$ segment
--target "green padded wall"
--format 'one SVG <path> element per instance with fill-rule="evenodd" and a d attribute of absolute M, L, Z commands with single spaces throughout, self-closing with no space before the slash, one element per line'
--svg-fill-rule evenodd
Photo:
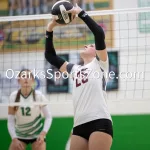
<path fill-rule="evenodd" d="M 113 116 L 114 133 L 114 137 L 112 149 L 110 150 L 150 150 L 150 115 L 133 115 L 123 116 L 119 115 L 121 116 Z M 54 118 L 53 121 L 52 126 L 47 136 L 47 150 L 63 150 L 65 149 L 65 145 L 70 134 L 71 128 L 72 128 L 73 118 L 69 118 L 65 117 L 67 118 Z M 11 140 L 7 130 L 7 121 L 5 120 L 0 120 L 0 125 L 1 141 L 1 145 L 0 149 L 3 150 L 7 150 Z M 26 149 L 29 150 L 31 149 L 30 146 Z"/>

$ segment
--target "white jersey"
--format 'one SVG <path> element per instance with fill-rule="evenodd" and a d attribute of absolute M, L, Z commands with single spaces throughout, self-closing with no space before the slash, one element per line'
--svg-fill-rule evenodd
<path fill-rule="evenodd" d="M 28 97 L 24 97 L 21 93 L 20 96 L 20 102 L 18 103 L 22 104 L 18 107 L 18 109 L 15 114 L 15 128 L 16 134 L 18 138 L 28 139 L 32 139 L 37 138 L 40 133 L 43 129 L 42 117 L 41 113 L 41 109 L 42 105 L 31 105 L 32 102 L 34 102 L 33 95 L 32 91 Z M 47 100 L 43 94 L 39 91 L 35 91 L 35 98 L 36 102 L 46 102 Z M 10 95 L 10 104 L 11 102 L 13 103 L 15 102 L 16 96 L 18 92 L 17 90 Z"/>
<path fill-rule="evenodd" d="M 106 76 L 108 72 L 108 58 L 106 62 L 98 61 L 95 57 L 89 64 L 82 66 L 78 65 L 74 65 L 71 71 L 71 73 L 73 76 L 73 95 L 74 115 L 74 127 L 93 120 L 104 118 L 112 120 L 111 119 L 111 117 L 107 107 L 106 100 L 106 90 L 105 92 L 106 85 L 104 85 L 106 82 Z"/>

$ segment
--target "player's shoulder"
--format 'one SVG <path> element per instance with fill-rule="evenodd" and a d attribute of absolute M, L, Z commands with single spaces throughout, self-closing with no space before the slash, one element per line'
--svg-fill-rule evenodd
<path fill-rule="evenodd" d="M 16 98 L 18 91 L 18 90 L 14 91 L 10 94 L 9 100 L 10 102 L 14 102 Z"/>
<path fill-rule="evenodd" d="M 80 66 L 80 65 L 69 63 L 68 63 L 67 67 L 67 71 L 70 75 L 70 73 L 74 73 L 74 71 L 78 69 Z"/>
<path fill-rule="evenodd" d="M 96 58 L 94 58 L 91 62 L 86 65 L 87 66 L 97 66 L 97 64 L 100 65 L 100 60 L 99 60 Z"/>
<path fill-rule="evenodd" d="M 18 92 L 18 90 L 14 91 L 10 94 L 10 97 L 16 96 Z"/>
<path fill-rule="evenodd" d="M 37 90 L 35 90 L 35 94 L 38 96 L 39 95 L 43 95 L 41 91 Z"/>
<path fill-rule="evenodd" d="M 106 72 L 108 72 L 109 65 L 109 61 L 108 56 L 106 61 L 99 60 L 96 58 L 94 58 L 94 60 L 95 64 L 99 64 L 100 68 Z"/>
<path fill-rule="evenodd" d="M 40 91 L 39 90 L 35 90 L 36 100 L 39 101 L 46 101 L 45 95 Z"/>
<path fill-rule="evenodd" d="M 37 90 L 35 90 L 35 93 L 36 99 L 41 99 L 45 96 L 44 95 L 41 91 Z"/>
<path fill-rule="evenodd" d="M 80 65 L 74 65 L 72 69 L 72 72 L 75 71 L 79 70 L 82 66 Z"/>
<path fill-rule="evenodd" d="M 93 62 L 100 62 L 101 60 L 97 57 L 96 56 L 93 60 Z"/>

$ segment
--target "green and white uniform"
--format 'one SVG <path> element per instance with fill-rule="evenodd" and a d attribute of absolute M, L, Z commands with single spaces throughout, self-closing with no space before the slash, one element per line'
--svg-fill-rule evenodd
<path fill-rule="evenodd" d="M 17 138 L 26 139 L 32 139 L 37 138 L 40 133 L 43 129 L 42 117 L 41 112 L 42 105 L 32 105 L 32 104 L 34 101 L 33 97 L 33 93 L 31 92 L 28 97 L 24 97 L 21 93 L 20 96 L 20 105 L 18 108 L 18 109 L 15 114 L 15 130 L 17 137 Z M 39 91 L 35 91 L 35 96 L 36 102 L 47 102 L 47 100 L 44 95 L 40 92 Z M 10 102 L 15 102 L 16 96 L 18 91 L 14 91 L 10 96 Z"/>

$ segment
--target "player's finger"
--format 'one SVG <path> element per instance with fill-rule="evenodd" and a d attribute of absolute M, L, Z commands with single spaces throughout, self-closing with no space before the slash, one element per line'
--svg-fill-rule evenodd
<path fill-rule="evenodd" d="M 43 139 L 40 139 L 40 144 L 41 144 L 45 141 Z"/>
<path fill-rule="evenodd" d="M 24 150 L 24 148 L 22 144 L 20 142 L 18 146 L 19 148 L 19 150 Z"/>
<path fill-rule="evenodd" d="M 52 20 L 56 20 L 56 16 L 54 15 L 52 15 Z"/>
<path fill-rule="evenodd" d="M 39 145 L 43 144 L 42 143 L 41 139 L 39 142 Z"/>
<path fill-rule="evenodd" d="M 35 148 L 39 148 L 37 147 L 40 146 L 42 144 L 42 140 L 40 139 L 39 138 L 36 144 Z"/>
<path fill-rule="evenodd" d="M 38 138 L 36 141 L 35 148 L 39 146 L 39 143 Z"/>
<path fill-rule="evenodd" d="M 76 15 L 71 15 L 71 20 L 73 21 L 75 19 Z"/>
<path fill-rule="evenodd" d="M 37 138 L 36 143 L 39 144 L 39 139 L 38 140 Z"/>
<path fill-rule="evenodd" d="M 74 5 L 72 9 L 67 11 L 66 9 L 66 13 L 74 13 L 75 6 L 74 8 Z"/>
<path fill-rule="evenodd" d="M 39 137 L 37 140 L 38 144 L 41 144 L 41 139 Z"/>
<path fill-rule="evenodd" d="M 24 150 L 24 147 L 22 143 L 21 145 L 21 149 Z"/>
<path fill-rule="evenodd" d="M 17 150 L 22 150 L 20 144 L 17 145 Z"/>
<path fill-rule="evenodd" d="M 38 142 L 38 144 L 41 144 L 41 139 L 39 139 Z"/>

